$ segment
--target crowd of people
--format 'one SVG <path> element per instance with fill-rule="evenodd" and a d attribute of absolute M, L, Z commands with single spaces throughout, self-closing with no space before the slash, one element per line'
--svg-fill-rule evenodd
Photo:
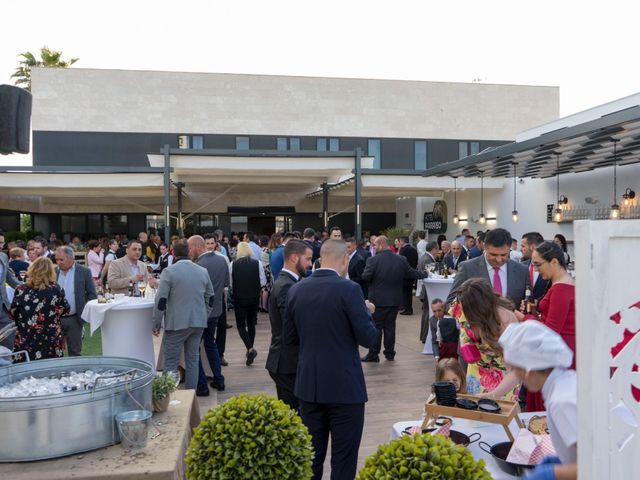
<path fill-rule="evenodd" d="M 397 315 L 412 315 L 415 281 L 439 273 L 456 274 L 448 298 L 429 298 L 424 287 L 418 294 L 422 304 L 421 341 L 426 341 L 429 330 L 436 362 L 436 378 L 454 382 L 458 391 L 505 399 L 518 399 L 527 411 L 542 411 L 569 386 L 554 387 L 554 395 L 545 394 L 545 383 L 567 377 L 563 370 L 575 368 L 575 298 L 573 278 L 567 270 L 569 259 L 565 237 L 547 241 L 536 231 L 522 235 L 519 249 L 508 231 L 498 228 L 472 236 L 467 229 L 450 242 L 444 235 L 431 242 L 419 231 L 415 248 L 408 237 L 369 236 L 360 241 L 334 227 L 320 235 L 309 227 L 302 232 L 276 233 L 269 237 L 246 232 L 226 236 L 222 231 L 164 241 L 154 232 L 141 232 L 135 240 L 120 236 L 89 241 L 85 247 L 77 236 L 66 246 L 55 237 L 8 245 L 9 258 L 0 254 L 0 275 L 3 306 L 0 327 L 15 323 L 17 334 L 2 343 L 15 351 L 27 351 L 32 359 L 48 358 L 81 354 L 83 324 L 80 315 L 86 302 L 96 297 L 96 290 L 107 287 L 116 294 L 142 282 L 156 288 L 153 335 L 163 334 L 159 363 L 165 371 L 179 371 L 182 355 L 185 387 L 195 389 L 198 396 L 209 395 L 209 386 L 223 391 L 228 311 L 234 310 L 237 331 L 246 351 L 246 366 L 251 366 L 259 354 L 255 347 L 256 325 L 260 310 L 269 314 L 272 336 L 265 364 L 280 399 L 300 413 L 312 436 L 315 455 L 313 463 L 314 478 L 321 479 L 329 435 L 332 440 L 332 479 L 355 477 L 367 393 L 361 362 L 379 363 L 381 351 L 387 362 L 396 360 L 395 335 Z M 546 339 L 561 360 L 526 359 L 523 353 L 530 338 Z M 554 442 L 563 440 L 564 464 L 575 464 L 575 444 L 553 434 Z M 200 352 L 201 342 L 213 377 L 207 380 Z M 75 262 L 75 252 L 85 250 L 87 268 Z M 11 300 L 4 284 L 15 289 Z M 360 359 L 359 346 L 369 351 Z"/>

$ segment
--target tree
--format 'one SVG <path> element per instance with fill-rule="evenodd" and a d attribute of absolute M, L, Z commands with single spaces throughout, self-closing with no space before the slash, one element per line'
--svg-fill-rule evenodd
<path fill-rule="evenodd" d="M 15 85 L 22 86 L 29 91 L 31 90 L 31 69 L 34 67 L 61 68 L 68 68 L 80 59 L 74 58 L 67 61 L 62 60 L 62 52 L 52 50 L 45 46 L 40 49 L 40 59 L 39 61 L 33 53 L 27 51 L 18 55 L 22 59 L 11 78 L 16 78 Z"/>

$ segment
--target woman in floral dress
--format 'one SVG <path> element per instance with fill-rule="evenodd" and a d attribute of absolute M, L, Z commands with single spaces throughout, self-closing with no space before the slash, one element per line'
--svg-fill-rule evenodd
<path fill-rule="evenodd" d="M 504 363 L 502 349 L 497 340 L 508 325 L 517 321 L 510 301 L 493 293 L 489 280 L 477 278 L 464 281 L 458 291 L 457 299 L 452 308 L 452 314 L 458 320 L 460 327 L 460 347 L 463 358 L 468 362 L 467 373 L 467 390 L 469 394 L 480 394 L 489 398 L 513 400 L 517 398 L 519 387 L 517 378 L 514 373 L 508 372 Z"/>
<path fill-rule="evenodd" d="M 56 282 L 56 276 L 53 264 L 47 257 L 40 257 L 33 262 L 28 269 L 26 282 L 16 288 L 10 312 L 18 328 L 14 343 L 14 352 L 26 350 L 31 360 L 62 357 L 64 352 L 64 339 L 61 327 L 61 317 L 69 312 L 69 306 L 62 289 Z M 19 361 L 25 361 L 21 355 Z"/>

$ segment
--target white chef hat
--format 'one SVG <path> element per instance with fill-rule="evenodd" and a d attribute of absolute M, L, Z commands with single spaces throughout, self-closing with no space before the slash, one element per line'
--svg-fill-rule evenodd
<path fill-rule="evenodd" d="M 573 354 L 560 335 L 539 321 L 533 320 L 528 320 L 521 323 L 509 325 L 498 340 L 504 351 L 503 357 L 505 362 L 512 366 L 522 368 L 528 371 L 560 367 L 567 368 L 572 364 Z"/>

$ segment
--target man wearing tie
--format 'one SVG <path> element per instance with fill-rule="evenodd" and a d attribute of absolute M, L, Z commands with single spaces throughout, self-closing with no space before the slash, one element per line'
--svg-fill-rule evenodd
<path fill-rule="evenodd" d="M 446 311 L 454 299 L 458 289 L 468 278 L 484 278 L 489 280 L 495 292 L 512 300 L 515 307 L 519 307 L 525 296 L 525 290 L 529 283 L 528 268 L 521 263 L 510 260 L 511 236 L 506 229 L 496 228 L 487 233 L 485 240 L 485 250 L 482 256 L 463 262 L 458 266 L 458 271 L 446 301 Z"/>
<path fill-rule="evenodd" d="M 287 315 L 287 300 L 289 289 L 305 276 L 312 263 L 313 251 L 307 242 L 296 239 L 290 239 L 284 249 L 284 266 L 273 286 L 269 300 L 269 315 L 272 335 L 266 364 L 266 368 L 275 383 L 278 398 L 298 412 L 299 401 L 294 394 L 294 389 L 298 360 L 298 346 L 283 344 L 283 325 Z"/>
<path fill-rule="evenodd" d="M 365 267 L 365 260 L 358 251 L 357 246 L 357 241 L 352 237 L 348 237 L 345 241 L 347 247 L 347 251 L 349 255 L 348 278 L 358 284 L 359 284 L 363 292 L 364 297 L 367 298 L 367 292 L 366 285 L 362 278 L 362 274 Z"/>
<path fill-rule="evenodd" d="M 444 256 L 443 261 L 444 265 L 450 272 L 458 270 L 459 266 L 463 261 L 467 260 L 467 254 L 465 250 L 460 242 L 455 239 L 451 244 L 451 250 Z"/>
<path fill-rule="evenodd" d="M 534 268 L 531 262 L 532 253 L 538 246 L 544 242 L 543 236 L 537 232 L 530 232 L 523 235 L 521 240 L 522 264 L 528 268 L 530 285 L 533 285 L 532 292 L 534 300 L 539 301 L 544 295 L 548 286 L 548 282 L 544 280 Z M 520 307 L 520 305 L 516 305 L 516 309 Z"/>
<path fill-rule="evenodd" d="M 349 261 L 345 242 L 329 239 L 322 244 L 320 256 L 321 265 L 310 278 L 291 287 L 288 294 L 287 313 L 285 320 L 285 344 L 299 346 L 299 353 L 295 394 L 299 400 L 301 416 L 311 435 L 315 454 L 312 467 L 314 480 L 321 480 L 329 436 L 331 434 L 331 480 L 353 480 L 356 474 L 358 454 L 364 422 L 364 405 L 367 400 L 365 381 L 359 358 L 358 346 L 371 347 L 376 340 L 376 330 L 372 322 L 370 313 L 374 310 L 373 305 L 366 301 L 359 286 L 345 278 Z"/>
<path fill-rule="evenodd" d="M 62 330 L 66 338 L 68 356 L 80 356 L 82 347 L 82 337 L 83 321 L 81 317 L 86 302 L 97 298 L 94 281 L 89 269 L 76 263 L 74 250 L 70 247 L 65 246 L 56 248 L 55 255 L 55 261 L 58 267 L 57 272 L 57 282 L 63 289 L 70 308 L 68 315 L 61 318 Z"/>

